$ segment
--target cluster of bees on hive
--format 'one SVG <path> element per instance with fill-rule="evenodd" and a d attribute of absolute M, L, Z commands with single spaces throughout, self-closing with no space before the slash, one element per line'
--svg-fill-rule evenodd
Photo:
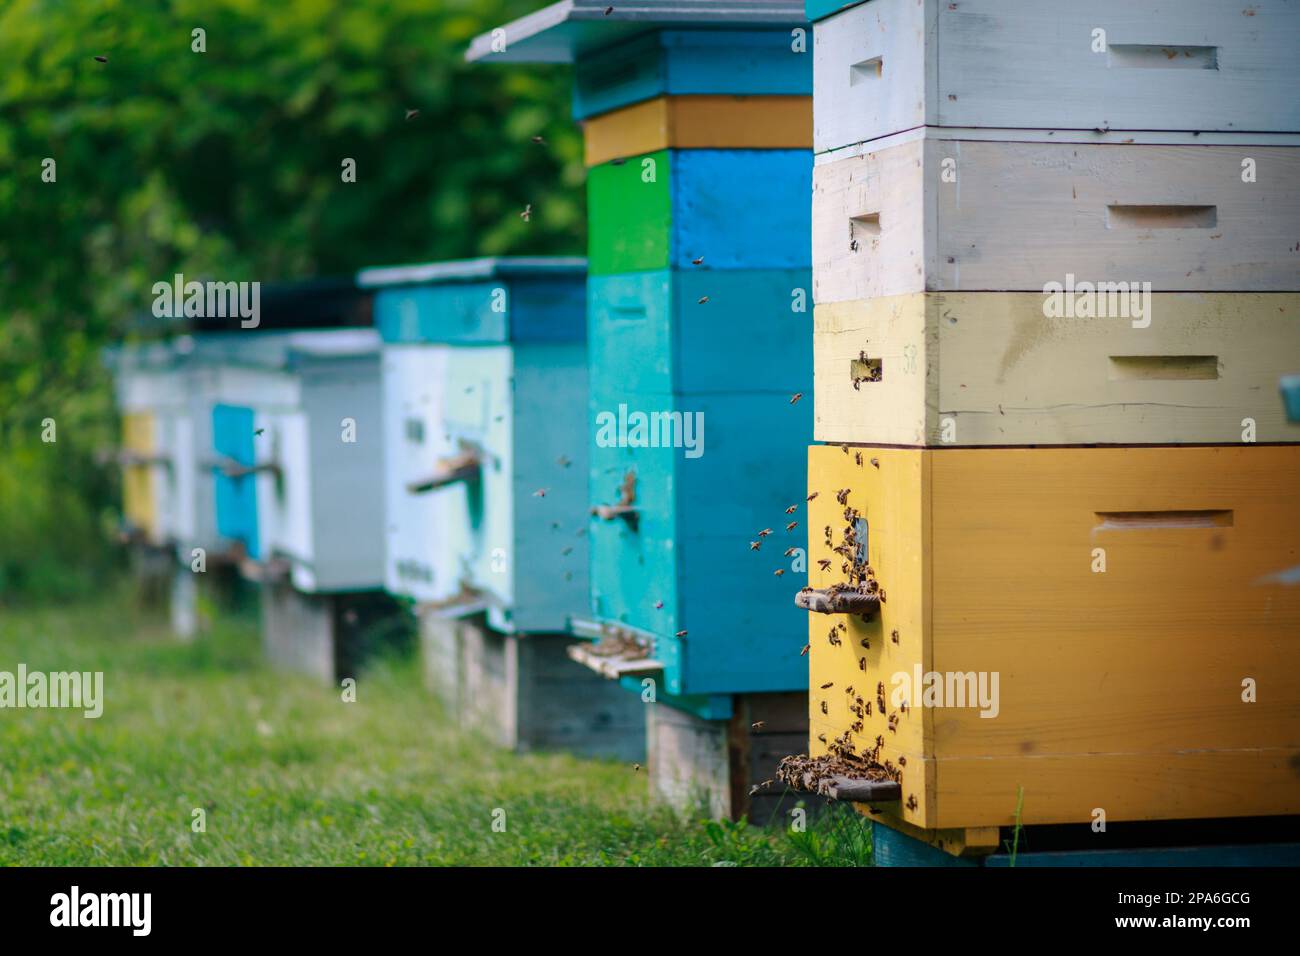
<path fill-rule="evenodd" d="M 821 733 L 817 737 L 827 748 L 827 754 L 816 758 L 803 753 L 782 758 L 775 779 L 795 789 L 818 792 L 835 777 L 902 782 L 902 768 L 906 766 L 906 758 L 900 755 L 897 764 L 881 755 L 885 745 L 884 735 L 877 735 L 871 746 L 860 750 L 853 738 L 865 732 L 865 719 L 875 712 L 886 717 L 887 732 L 896 734 L 901 713 L 907 713 L 907 702 L 901 703 L 898 712 L 889 712 L 885 684 L 880 680 L 875 684 L 873 701 L 870 687 L 847 686 L 843 688 L 848 711 L 852 721 L 843 733 L 831 740 Z M 864 542 L 859 540 L 860 511 L 849 503 L 852 488 L 842 488 L 835 492 L 836 503 L 842 507 L 843 524 L 838 542 L 831 524 L 823 528 L 823 547 L 839 557 L 842 580 L 825 589 L 831 594 L 850 592 L 877 596 L 881 604 L 885 603 L 886 595 L 865 555 Z M 828 629 L 826 640 L 829 647 L 842 647 L 849 638 L 849 628 L 844 615 Z M 838 695 L 824 693 L 834 689 L 836 683 L 829 681 L 816 688 L 817 706 L 822 714 L 830 716 L 832 699 Z M 846 455 L 852 453 L 859 467 L 881 467 L 877 458 L 865 460 L 863 453 L 842 444 L 841 449 Z M 834 558 L 818 560 L 822 572 L 828 572 L 835 564 Z M 867 666 L 866 656 L 858 656 L 858 669 L 866 674 Z M 899 644 L 899 632 L 895 628 L 889 636 L 892 643 Z M 859 638 L 863 651 L 871 648 L 866 636 Z M 914 809 L 916 801 L 914 796 L 908 798 L 907 806 Z M 806 498 L 810 502 L 820 494 L 814 491 Z M 811 645 L 805 645 L 801 653 L 807 654 Z"/>

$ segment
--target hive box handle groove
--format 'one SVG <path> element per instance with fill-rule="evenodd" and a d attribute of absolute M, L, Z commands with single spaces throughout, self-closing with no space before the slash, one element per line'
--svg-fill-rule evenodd
<path fill-rule="evenodd" d="M 850 65 L 849 86 L 854 86 L 883 77 L 883 57 L 876 57 Z"/>
<path fill-rule="evenodd" d="M 1169 510 L 1158 511 L 1097 512 L 1098 530 L 1184 529 L 1192 528 L 1232 527 L 1234 523 L 1233 510 Z"/>
<path fill-rule="evenodd" d="M 1162 204 L 1140 205 L 1112 204 L 1107 207 L 1107 228 L 1158 229 L 1189 228 L 1214 228 L 1217 224 L 1217 207 L 1213 205 L 1192 205 Z"/>
<path fill-rule="evenodd" d="M 1135 44 L 1109 44 L 1108 66 L 1122 68 L 1218 70 L 1217 46 L 1170 46 Z"/>
<path fill-rule="evenodd" d="M 1213 355 L 1172 356 L 1168 355 L 1123 355 L 1110 357 L 1110 379 L 1115 381 L 1138 380 L 1215 380 L 1219 378 L 1219 358 Z"/>

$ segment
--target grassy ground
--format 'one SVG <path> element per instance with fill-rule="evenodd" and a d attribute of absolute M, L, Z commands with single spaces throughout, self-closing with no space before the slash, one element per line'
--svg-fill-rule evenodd
<path fill-rule="evenodd" d="M 382 662 L 360 678 L 356 703 L 344 703 L 339 692 L 263 669 L 253 621 L 227 618 L 201 641 L 185 647 L 170 639 L 160 621 L 140 617 L 127 600 L 112 597 L 94 605 L 38 610 L 0 610 L 0 671 L 103 670 L 105 711 L 97 721 L 70 710 L 0 710 L 0 865 L 707 865 L 723 861 L 743 865 L 855 864 L 869 859 L 870 846 L 859 820 L 838 814 L 802 833 L 682 818 L 648 801 L 645 776 L 626 765 L 586 761 L 559 755 L 514 756 L 482 745 L 451 728 L 425 692 L 412 662 Z M 195 809 L 206 811 L 206 833 L 192 830 Z M 494 811 L 504 811 L 505 832 L 493 830 Z"/>

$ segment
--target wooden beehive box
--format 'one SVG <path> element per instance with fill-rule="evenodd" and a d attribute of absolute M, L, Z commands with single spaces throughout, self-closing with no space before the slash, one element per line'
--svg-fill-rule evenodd
<path fill-rule="evenodd" d="M 1142 145 L 962 140 L 927 128 L 892 137 L 864 151 L 819 155 L 813 178 L 813 276 L 815 301 L 820 304 L 928 291 L 1042 291 L 1051 283 L 1117 281 L 1148 283 L 1153 291 L 1295 291 L 1300 264 L 1295 233 L 1300 217 L 1300 149 L 1280 146 Z M 1244 183 L 1244 158 L 1254 161 L 1256 181 Z"/>
<path fill-rule="evenodd" d="M 910 293 L 819 305 L 814 309 L 816 438 L 820 440 L 902 445 L 1043 445 L 1277 442 L 1300 440 L 1300 427 L 1288 422 L 1271 384 L 1290 371 L 1300 353 L 1300 297 L 1293 293 L 1153 293 L 1138 316 L 1112 298 L 1101 316 L 1044 315 L 1050 304 L 1042 293 Z"/>
<path fill-rule="evenodd" d="M 809 613 L 811 746 L 817 755 L 847 732 L 859 755 L 881 745 L 876 758 L 901 777 L 901 800 L 875 807 L 886 819 L 932 830 L 1011 826 L 1023 786 L 1022 824 L 1091 822 L 1100 808 L 1108 821 L 1293 814 L 1300 810 L 1295 758 L 1300 739 L 1300 590 L 1293 585 L 1300 554 L 1300 445 L 1181 448 L 919 449 L 819 446 L 809 449 L 811 586 L 822 590 L 845 580 L 844 554 L 833 552 L 850 523 L 884 598 L 871 617 Z M 958 684 L 976 698 L 981 685 L 991 706 L 959 706 Z M 947 696 L 923 697 L 931 673 L 941 675 Z"/>
<path fill-rule="evenodd" d="M 361 283 L 377 289 L 376 322 L 384 339 L 389 467 L 386 484 L 388 588 L 427 603 L 462 605 L 466 611 L 486 608 L 490 625 L 508 633 L 561 631 L 586 602 L 587 550 L 584 512 L 588 438 L 585 431 L 587 372 L 583 259 L 515 259 L 472 260 L 365 272 Z"/>
<path fill-rule="evenodd" d="M 241 542 L 249 558 L 264 565 L 287 564 L 294 587 L 305 594 L 377 589 L 383 583 L 382 431 L 378 334 L 365 328 L 292 333 L 263 341 L 256 354 L 222 370 L 213 417 L 218 532 L 225 540 Z"/>
<path fill-rule="evenodd" d="M 142 543 L 161 548 L 173 548 L 179 535 L 183 502 L 183 456 L 178 455 L 186 413 L 187 375 L 183 363 L 169 344 L 160 342 L 121 346 L 108 352 L 108 362 L 115 376 L 116 402 L 122 416 L 122 446 L 118 456 L 123 476 L 123 515 L 126 533 Z"/>
<path fill-rule="evenodd" d="M 1294 50 L 1300 14 L 1288 0 L 1265 0 L 1242 7 L 1209 0 L 1186 0 L 1173 8 L 1111 0 L 1082 4 L 1068 0 L 871 0 L 818 22 L 815 27 L 815 150 L 822 152 L 923 126 L 1061 130 L 1292 132 L 1300 129 L 1300 104 L 1293 95 L 1296 73 Z M 834 4 L 824 2 L 811 16 L 824 16 Z"/>

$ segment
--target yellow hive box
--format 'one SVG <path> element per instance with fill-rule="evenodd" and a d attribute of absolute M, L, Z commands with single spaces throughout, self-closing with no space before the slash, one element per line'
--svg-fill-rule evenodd
<path fill-rule="evenodd" d="M 158 496 L 156 467 L 146 462 L 157 453 L 156 422 L 154 416 L 148 413 L 137 412 L 123 414 L 123 445 L 130 458 L 123 470 L 123 511 L 128 527 L 142 534 L 147 541 L 154 542 L 158 539 L 158 523 L 157 500 Z"/>
<path fill-rule="evenodd" d="M 953 831 L 1012 825 L 1023 787 L 1023 824 L 1108 821 L 1293 814 L 1300 807 L 1300 446 L 934 450 L 815 446 L 809 451 L 809 583 L 820 590 L 845 580 L 844 558 L 825 544 L 828 532 L 836 545 L 855 508 L 858 537 L 885 598 L 874 618 L 809 612 L 811 753 L 821 754 L 859 718 L 864 726 L 850 736 L 859 754 L 883 739 L 879 759 L 901 770 L 902 800 L 876 807 L 892 824 Z M 850 711 L 859 696 L 873 706 L 862 718 Z"/>
<path fill-rule="evenodd" d="M 810 97 L 775 96 L 688 95 L 659 97 L 583 121 L 586 166 L 590 167 L 614 160 L 670 148 L 691 149 L 811 149 L 812 140 L 812 105 Z"/>
<path fill-rule="evenodd" d="M 815 437 L 821 441 L 909 445 L 1158 444 L 1300 441 L 1300 425 L 1288 423 L 1274 383 L 1295 368 L 1300 351 L 1300 295 L 1292 293 L 1152 293 L 1085 288 L 1038 293 L 917 293 L 815 306 Z"/>

